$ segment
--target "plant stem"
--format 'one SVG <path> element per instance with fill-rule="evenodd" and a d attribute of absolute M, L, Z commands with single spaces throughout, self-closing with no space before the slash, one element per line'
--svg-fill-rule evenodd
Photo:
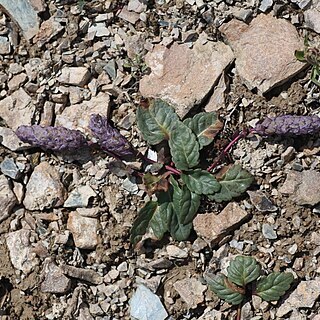
<path fill-rule="evenodd" d="M 247 136 L 248 133 L 246 129 L 243 129 L 236 137 L 232 139 L 232 140 L 223 150 L 219 155 L 215 161 L 208 167 L 207 171 L 212 171 L 222 160 L 233 146 L 235 144 L 241 139 Z"/>
<path fill-rule="evenodd" d="M 236 320 L 241 320 L 241 316 L 242 302 L 238 305 L 237 314 Z"/>

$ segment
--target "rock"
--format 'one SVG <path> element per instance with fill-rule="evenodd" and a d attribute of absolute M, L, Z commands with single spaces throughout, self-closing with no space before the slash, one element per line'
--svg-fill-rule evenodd
<path fill-rule="evenodd" d="M 277 234 L 275 230 L 274 231 L 274 226 L 273 226 L 269 224 L 264 223 L 262 226 L 262 230 L 263 236 L 267 239 L 268 239 L 272 240 L 277 239 Z"/>
<path fill-rule="evenodd" d="M 169 316 L 162 304 L 158 296 L 156 295 L 150 290 L 143 285 L 139 285 L 133 295 L 129 302 L 130 308 L 130 316 L 135 319 L 140 320 L 164 320 Z"/>
<path fill-rule="evenodd" d="M 0 117 L 4 119 L 8 126 L 14 130 L 18 128 L 18 126 L 23 125 L 31 125 L 31 121 L 32 121 L 35 110 L 35 106 L 32 102 L 31 97 L 25 92 L 23 88 L 16 91 L 9 96 L 0 101 Z"/>
<path fill-rule="evenodd" d="M 146 36 L 144 33 L 138 32 L 133 35 L 129 35 L 124 39 L 125 47 L 127 51 L 127 54 L 130 59 L 135 59 L 135 58 L 143 53 L 145 49 L 144 48 L 146 40 Z"/>
<path fill-rule="evenodd" d="M 3 175 L 0 175 L 0 222 L 6 219 L 10 216 L 11 211 L 15 205 L 16 204 L 18 203 L 17 199 L 10 187 L 8 179 Z"/>
<path fill-rule="evenodd" d="M 282 186 L 279 191 L 284 194 L 292 194 L 293 201 L 299 205 L 314 205 L 320 202 L 320 186 L 318 182 L 320 178 L 320 172 L 313 170 L 307 170 L 302 172 L 290 171 L 288 174 L 286 180 Z"/>
<path fill-rule="evenodd" d="M 62 265 L 61 268 L 62 272 L 67 275 L 74 278 L 80 279 L 87 282 L 97 285 L 101 284 L 103 281 L 103 277 L 93 270 L 81 268 L 77 268 L 72 266 L 66 265 Z"/>
<path fill-rule="evenodd" d="M 122 263 L 118 265 L 117 270 L 117 271 L 122 272 L 126 272 L 128 269 L 128 265 L 126 261 L 122 262 Z"/>
<path fill-rule="evenodd" d="M 202 303 L 204 301 L 204 297 L 203 294 L 206 289 L 206 286 L 202 284 L 197 279 L 193 278 L 188 278 L 186 279 L 180 280 L 174 283 L 174 287 L 181 297 L 187 304 L 189 309 L 190 308 L 196 308 L 198 304 Z"/>
<path fill-rule="evenodd" d="M 309 9 L 304 12 L 304 18 L 306 27 L 318 33 L 320 33 L 320 3 L 318 2 L 313 2 L 316 4 Z"/>
<path fill-rule="evenodd" d="M 69 290 L 71 286 L 71 280 L 65 276 L 60 268 L 52 261 L 51 262 L 51 258 L 47 258 L 44 262 L 43 273 L 44 279 L 42 283 L 40 288 L 42 292 L 48 293 L 63 294 L 69 291 Z"/>
<path fill-rule="evenodd" d="M 307 281 L 301 281 L 297 287 L 277 310 L 276 315 L 278 317 L 282 317 L 287 314 L 291 311 L 300 308 L 312 308 L 315 302 L 320 296 L 320 289 L 319 291 L 320 283 L 320 278 L 318 277 L 313 280 Z"/>
<path fill-rule="evenodd" d="M 11 232 L 6 235 L 6 242 L 9 252 L 10 259 L 13 266 L 17 269 L 21 271 L 26 274 L 30 273 L 34 267 L 34 266 L 38 264 L 38 259 L 35 258 L 35 254 L 32 251 L 32 247 L 30 242 L 30 238 L 33 234 L 30 230 L 22 229 L 17 231 Z"/>
<path fill-rule="evenodd" d="M 298 5 L 300 9 L 304 9 L 308 7 L 311 4 L 312 0 L 291 0 L 291 2 L 296 4 Z"/>
<path fill-rule="evenodd" d="M 87 207 L 90 199 L 96 196 L 96 194 L 92 188 L 90 186 L 84 185 L 85 186 L 80 186 L 73 190 L 68 197 L 64 204 L 64 207 L 68 208 Z"/>
<path fill-rule="evenodd" d="M 185 250 L 181 249 L 178 247 L 174 245 L 168 245 L 166 248 L 167 253 L 169 257 L 174 258 L 183 259 L 188 257 L 188 252 Z"/>
<path fill-rule="evenodd" d="M 135 194 L 137 194 L 139 190 L 138 186 L 137 185 L 134 181 L 135 180 L 134 177 L 129 178 L 131 179 L 127 178 L 123 181 L 123 188 L 130 193 Z"/>
<path fill-rule="evenodd" d="M 91 114 L 99 114 L 107 117 L 109 113 L 109 107 L 110 97 L 107 93 L 101 92 L 96 96 L 90 99 L 89 101 L 85 101 L 80 104 L 76 104 L 69 107 L 65 108 L 61 114 L 56 116 L 55 126 L 62 126 L 66 127 L 70 129 L 77 129 L 82 131 L 91 134 L 91 132 L 88 128 L 89 123 Z"/>
<path fill-rule="evenodd" d="M 280 85 L 291 78 L 303 69 L 306 65 L 296 60 L 294 54 L 295 50 L 303 48 L 303 39 L 300 38 L 295 27 L 285 20 L 276 18 L 271 15 L 260 14 L 248 25 L 235 19 L 221 26 L 219 29 L 226 37 L 233 49 L 236 59 L 235 65 L 238 73 L 250 90 L 257 88 L 260 94 L 264 94 L 276 86 Z"/>
<path fill-rule="evenodd" d="M 259 8 L 260 11 L 265 12 L 273 6 L 273 0 L 262 0 L 260 5 Z"/>
<path fill-rule="evenodd" d="M 46 3 L 45 5 L 44 0 L 29 0 L 30 3 L 36 12 L 40 13 L 41 12 L 45 11 L 46 7 Z"/>
<path fill-rule="evenodd" d="M 198 318 L 198 320 L 220 320 L 225 319 L 222 312 L 218 311 L 214 309 L 211 310 L 211 309 L 212 308 L 208 307 L 201 316 L 201 317 Z"/>
<path fill-rule="evenodd" d="M 195 231 L 196 231 L 197 235 L 202 237 L 207 240 L 213 243 L 216 243 L 221 240 L 221 238 L 229 232 L 233 230 L 245 219 L 250 216 L 245 210 L 241 209 L 237 203 L 233 202 L 227 205 L 221 212 L 221 213 L 217 215 L 213 213 L 203 214 L 198 214 L 193 222 Z"/>
<path fill-rule="evenodd" d="M 224 109 L 225 107 L 225 95 L 227 88 L 226 80 L 224 75 L 221 75 L 219 82 L 216 86 L 213 93 L 205 107 L 205 111 L 208 112 L 217 111 L 220 109 Z"/>
<path fill-rule="evenodd" d="M 0 165 L 0 169 L 3 174 L 15 180 L 20 178 L 22 173 L 21 171 L 24 169 L 24 165 L 20 163 L 18 163 L 16 164 L 12 158 L 10 158 L 6 157 L 1 163 Z"/>
<path fill-rule="evenodd" d="M 277 211 L 277 207 L 271 202 L 263 192 L 259 191 L 247 191 L 247 192 L 249 195 L 251 201 L 258 211 L 263 212 L 273 212 Z"/>
<path fill-rule="evenodd" d="M 221 42 L 208 42 L 203 45 L 198 39 L 191 50 L 186 43 L 180 45 L 175 43 L 169 48 L 160 45 L 156 45 L 153 50 L 147 54 L 145 60 L 147 64 L 151 69 L 151 74 L 143 77 L 140 82 L 140 91 L 143 96 L 150 97 L 160 98 L 171 104 L 175 107 L 177 113 L 180 117 L 184 117 L 194 105 L 200 104 L 207 96 L 218 80 L 221 74 L 233 59 L 233 54 L 230 47 Z"/>
<path fill-rule="evenodd" d="M 129 0 L 128 5 L 128 7 L 127 7 L 129 11 L 133 11 L 137 13 L 140 13 L 146 11 L 147 7 L 146 3 L 145 1 L 135 0 Z"/>
<path fill-rule="evenodd" d="M 98 231 L 98 220 L 94 218 L 84 217 L 79 214 L 80 213 L 74 212 L 70 212 L 67 223 L 67 228 L 72 232 L 74 242 L 76 247 L 83 249 L 93 249 L 97 246 L 98 242 L 97 229 Z"/>
<path fill-rule="evenodd" d="M 139 19 L 140 18 L 138 13 L 128 11 L 128 7 L 126 6 L 124 6 L 118 15 L 119 18 L 124 20 L 134 25 Z"/>
<path fill-rule="evenodd" d="M 60 176 L 57 170 L 47 162 L 43 162 L 36 166 L 30 178 L 26 187 L 26 191 L 25 198 L 23 202 L 26 209 L 31 210 L 41 210 L 51 208 L 59 207 L 64 203 L 66 196 L 66 191 L 64 186 L 60 181 Z"/>
<path fill-rule="evenodd" d="M 0 0 L 0 7 L 3 7 L 8 14 L 9 14 L 11 19 L 16 22 L 16 23 L 20 28 L 26 40 L 29 40 L 35 36 L 39 29 L 38 17 L 36 12 L 28 0 L 21 0 L 16 2 L 11 0 Z"/>
<path fill-rule="evenodd" d="M 11 92 L 16 90 L 19 89 L 20 86 L 25 83 L 27 79 L 27 75 L 25 73 L 21 73 L 16 75 L 8 82 L 8 87 Z"/>
<path fill-rule="evenodd" d="M 104 22 L 100 22 L 102 23 L 96 23 L 89 27 L 88 32 L 88 33 L 92 33 L 96 36 L 94 37 L 102 37 L 111 35 L 109 30 L 106 26 Z"/>
<path fill-rule="evenodd" d="M 89 71 L 86 67 L 64 67 L 61 72 L 61 74 L 58 78 L 57 80 L 61 83 L 70 85 L 83 86 L 88 83 L 89 80 L 91 75 Z"/>
<path fill-rule="evenodd" d="M 7 148 L 12 151 L 18 151 L 26 149 L 30 147 L 30 145 L 21 141 L 14 132 L 14 131 L 9 128 L 4 127 L 0 127 L 0 141 L 1 145 Z"/>
<path fill-rule="evenodd" d="M 248 22 L 249 18 L 252 16 L 253 12 L 253 10 L 251 9 L 246 9 L 234 7 L 231 8 L 232 12 L 232 13 L 236 18 L 245 22 Z"/>
<path fill-rule="evenodd" d="M 0 36 L 0 55 L 5 55 L 10 54 L 11 50 L 11 45 L 8 38 L 3 36 Z"/>
<path fill-rule="evenodd" d="M 47 20 L 44 21 L 41 25 L 40 29 L 37 34 L 34 38 L 33 41 L 39 48 L 43 46 L 44 44 L 48 42 L 55 36 L 65 28 L 59 23 L 59 22 L 54 19 L 56 18 L 52 16 Z"/>

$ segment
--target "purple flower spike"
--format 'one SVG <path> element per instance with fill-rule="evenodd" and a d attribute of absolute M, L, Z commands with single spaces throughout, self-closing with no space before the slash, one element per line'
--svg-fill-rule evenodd
<path fill-rule="evenodd" d="M 89 146 L 85 138 L 79 130 L 73 130 L 62 127 L 43 126 L 37 125 L 27 126 L 23 125 L 18 127 L 16 133 L 20 140 L 24 142 L 28 143 L 35 147 L 39 147 L 45 150 L 62 151 L 70 151 Z"/>
<path fill-rule="evenodd" d="M 119 131 L 111 126 L 107 118 L 97 114 L 92 114 L 89 124 L 89 127 L 92 132 L 94 137 L 98 140 L 98 143 L 102 150 L 106 151 L 112 155 L 120 158 L 136 156 L 136 153 L 132 146 L 129 142 L 125 137 L 121 135 Z"/>
<path fill-rule="evenodd" d="M 309 116 L 285 115 L 276 117 L 272 118 L 267 118 L 261 123 L 256 125 L 253 131 L 258 134 L 263 136 L 274 135 L 281 135 L 296 136 L 301 135 L 314 134 L 320 132 L 320 119 L 317 115 Z"/>

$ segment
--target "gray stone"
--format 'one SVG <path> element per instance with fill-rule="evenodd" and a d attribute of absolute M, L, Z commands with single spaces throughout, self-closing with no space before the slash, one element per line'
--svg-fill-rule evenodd
<path fill-rule="evenodd" d="M 60 176 L 57 170 L 47 162 L 43 162 L 36 166 L 30 178 L 26 187 L 26 194 L 23 203 L 26 209 L 31 210 L 41 210 L 61 206 L 65 200 L 66 196 L 66 191 L 63 185 L 60 181 Z"/>
<path fill-rule="evenodd" d="M 4 127 L 0 127 L 0 144 L 12 151 L 18 151 L 26 149 L 30 147 L 30 145 L 21 141 L 17 136 L 12 129 Z"/>
<path fill-rule="evenodd" d="M 217 310 L 213 309 L 212 310 L 209 306 L 204 312 L 198 319 L 199 320 L 220 320 L 225 319 L 223 313 Z"/>
<path fill-rule="evenodd" d="M 269 224 L 265 224 L 265 222 L 262 226 L 262 230 L 263 236 L 267 239 L 268 239 L 272 240 L 277 239 L 277 234 L 275 230 L 274 231 L 274 226 L 273 226 Z"/>
<path fill-rule="evenodd" d="M 277 211 L 277 207 L 271 202 L 263 192 L 259 191 L 247 191 L 247 192 L 249 195 L 251 201 L 258 211 L 263 212 L 273 212 Z"/>
<path fill-rule="evenodd" d="M 156 45 L 153 50 L 147 54 L 145 60 L 147 64 L 151 69 L 151 73 L 143 77 L 140 82 L 140 91 L 143 96 L 148 97 L 160 98 L 171 104 L 175 107 L 177 113 L 180 117 L 184 117 L 194 106 L 201 103 L 212 89 L 218 80 L 221 74 L 233 59 L 233 54 L 230 47 L 221 42 L 208 42 L 203 45 L 199 39 L 191 50 L 186 43 L 180 45 L 175 42 L 170 48 L 165 47 L 161 45 Z"/>
<path fill-rule="evenodd" d="M 198 304 L 202 303 L 204 300 L 203 292 L 207 289 L 205 285 L 201 284 L 197 279 L 193 278 L 188 278 L 186 279 L 180 280 L 174 283 L 174 287 L 181 297 L 187 304 L 189 309 L 190 308 L 196 308 Z"/>
<path fill-rule="evenodd" d="M 137 194 L 139 190 L 137 184 L 134 182 L 132 182 L 132 178 L 126 178 L 123 182 L 123 188 L 129 192 L 133 194 Z"/>
<path fill-rule="evenodd" d="M 309 9 L 304 12 L 305 25 L 309 28 L 318 33 L 320 33 L 320 4 L 319 2 L 315 2 L 316 4 Z"/>
<path fill-rule="evenodd" d="M 28 0 L 21 0 L 17 1 L 7 0 L 0 0 L 0 7 L 3 7 L 10 16 L 13 21 L 15 21 L 20 28 L 25 38 L 29 40 L 35 36 L 39 29 L 38 17 L 36 12 Z"/>
<path fill-rule="evenodd" d="M 277 317 L 282 317 L 289 313 L 290 311 L 299 309 L 300 308 L 312 308 L 315 302 L 320 296 L 320 278 L 318 277 L 313 280 L 307 281 L 301 281 L 297 287 L 290 295 L 283 304 L 281 304 L 276 313 Z"/>
<path fill-rule="evenodd" d="M 91 131 L 88 128 L 89 123 L 91 114 L 99 114 L 107 117 L 109 113 L 109 107 L 110 97 L 107 93 L 101 92 L 96 96 L 90 99 L 79 104 L 76 104 L 65 108 L 62 113 L 57 115 L 55 125 L 58 126 L 63 126 L 70 129 L 77 129 L 87 133 L 91 135 Z"/>
<path fill-rule="evenodd" d="M 22 173 L 21 171 L 24 167 L 24 165 L 20 163 L 19 166 L 15 163 L 15 161 L 11 158 L 6 157 L 1 163 L 0 165 L 0 169 L 3 174 L 15 180 L 20 178 Z"/>
<path fill-rule="evenodd" d="M 176 258 L 183 259 L 188 257 L 188 252 L 185 250 L 181 249 L 178 247 L 174 245 L 168 245 L 166 248 L 167 254 L 172 258 Z"/>
<path fill-rule="evenodd" d="M 12 190 L 11 190 L 8 179 L 3 175 L 0 175 L 0 222 L 8 218 L 10 215 L 12 209 L 18 202 L 16 197 Z"/>
<path fill-rule="evenodd" d="M 158 296 L 156 295 L 150 290 L 143 285 L 139 285 L 136 290 L 129 302 L 130 306 L 130 316 L 135 319 L 140 320 L 164 320 L 169 316 L 162 304 Z"/>
<path fill-rule="evenodd" d="M 17 231 L 11 232 L 6 235 L 6 242 L 9 252 L 10 259 L 13 266 L 17 269 L 22 271 L 26 274 L 30 273 L 34 267 L 34 266 L 38 264 L 38 259 L 35 258 L 35 255 L 32 251 L 32 247 L 30 242 L 30 238 L 33 233 L 30 230 L 22 229 Z"/>
<path fill-rule="evenodd" d="M 45 262 L 44 260 L 43 275 L 44 279 L 42 283 L 40 288 L 42 292 L 59 294 L 63 294 L 69 291 L 69 290 L 71 286 L 71 280 L 65 276 L 60 268 L 52 261 L 51 262 L 51 258 L 46 258 Z"/>
<path fill-rule="evenodd" d="M 98 242 L 98 238 L 97 234 L 98 228 L 98 220 L 94 218 L 85 217 L 81 216 L 78 212 L 74 211 L 69 213 L 67 224 L 67 228 L 72 232 L 74 242 L 76 247 L 83 249 L 93 249 L 97 246 Z"/>
<path fill-rule="evenodd" d="M 303 39 L 299 37 L 296 28 L 287 21 L 283 19 L 278 19 L 270 15 L 260 14 L 248 25 L 238 20 L 234 19 L 220 27 L 219 30 L 224 34 L 234 51 L 236 59 L 236 68 L 238 73 L 250 90 L 256 88 L 260 94 L 265 93 L 278 85 L 280 85 L 294 76 L 306 66 L 297 60 L 292 52 L 303 47 Z"/>
<path fill-rule="evenodd" d="M 96 194 L 92 188 L 90 186 L 84 185 L 85 186 L 80 186 L 73 190 L 69 195 L 67 199 L 64 204 L 64 207 L 68 208 L 87 207 L 90 199 L 96 196 Z"/>
<path fill-rule="evenodd" d="M 195 230 L 198 236 L 200 236 L 214 244 L 220 241 L 222 237 L 232 230 L 233 230 L 245 219 L 250 215 L 244 210 L 236 203 L 232 202 L 227 205 L 218 215 L 214 213 L 202 214 L 197 215 L 193 222 Z"/>
<path fill-rule="evenodd" d="M 259 8 L 260 11 L 265 12 L 273 6 L 273 0 L 262 0 L 260 5 Z"/>
<path fill-rule="evenodd" d="M 118 15 L 119 18 L 124 20 L 134 25 L 139 19 L 139 14 L 134 12 L 129 11 L 127 6 L 124 6 L 121 10 L 119 14 Z"/>
<path fill-rule="evenodd" d="M 306 9 L 312 2 L 312 0 L 291 0 L 291 2 L 296 3 L 299 7 L 301 9 Z"/>
<path fill-rule="evenodd" d="M 8 87 L 10 91 L 11 92 L 16 90 L 19 89 L 20 86 L 25 83 L 27 79 L 27 75 L 25 73 L 21 73 L 16 75 L 8 82 Z"/>
<path fill-rule="evenodd" d="M 253 10 L 251 9 L 246 9 L 234 7 L 231 8 L 233 14 L 236 18 L 245 22 L 247 22 L 252 15 L 253 14 Z"/>
<path fill-rule="evenodd" d="M 58 78 L 57 80 L 61 83 L 71 85 L 83 86 L 88 83 L 89 80 L 91 75 L 89 71 L 86 67 L 64 67 L 61 72 L 61 74 Z"/>
<path fill-rule="evenodd" d="M 93 270 L 81 268 L 79 268 L 67 265 L 62 265 L 61 268 L 62 272 L 67 275 L 74 278 L 80 279 L 87 282 L 97 285 L 101 284 L 103 281 L 103 277 Z"/>
<path fill-rule="evenodd" d="M 102 37 L 111 35 L 109 30 L 106 26 L 104 22 L 100 22 L 102 23 L 96 23 L 89 27 L 88 32 L 89 33 L 94 33 L 95 37 Z"/>
<path fill-rule="evenodd" d="M 8 126 L 14 130 L 18 128 L 18 126 L 23 125 L 31 125 L 31 121 L 32 121 L 35 110 L 35 106 L 32 101 L 31 97 L 25 92 L 23 88 L 16 91 L 9 96 L 0 101 L 0 117 L 4 119 Z"/>
<path fill-rule="evenodd" d="M 128 5 L 128 9 L 129 11 L 133 11 L 137 13 L 140 13 L 146 11 L 147 7 L 146 3 L 145 1 L 137 0 L 129 0 Z"/>
<path fill-rule="evenodd" d="M 0 55 L 5 55 L 10 54 L 11 50 L 11 46 L 8 38 L 3 36 L 0 36 Z"/>

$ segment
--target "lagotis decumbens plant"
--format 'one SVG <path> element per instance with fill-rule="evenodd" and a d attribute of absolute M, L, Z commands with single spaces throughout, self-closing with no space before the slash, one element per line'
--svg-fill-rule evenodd
<path fill-rule="evenodd" d="M 266 276 L 261 276 L 261 267 L 253 257 L 245 256 L 238 256 L 232 261 L 227 269 L 227 276 L 221 273 L 216 275 L 208 273 L 205 274 L 205 279 L 210 289 L 221 299 L 232 305 L 241 305 L 246 299 L 250 299 L 251 295 L 256 295 L 267 301 L 276 301 L 280 299 L 290 287 L 294 279 L 292 273 L 273 272 Z M 241 306 L 238 310 L 238 314 L 237 319 L 240 319 Z"/>
<path fill-rule="evenodd" d="M 161 163 L 155 163 L 135 150 L 129 141 L 115 128 L 110 125 L 107 118 L 96 114 L 91 115 L 89 127 L 101 150 L 118 159 L 125 160 L 135 158 L 141 159 L 152 167 L 150 172 L 135 172 L 141 176 L 151 200 L 147 202 L 139 212 L 131 230 L 131 242 L 135 245 L 141 244 L 143 239 L 149 238 L 160 240 L 167 232 L 177 241 L 187 240 L 192 229 L 192 222 L 198 210 L 202 198 L 206 197 L 213 201 L 219 202 L 228 201 L 241 195 L 252 183 L 253 177 L 239 165 L 224 166 L 216 176 L 210 172 L 221 162 L 227 153 L 236 142 L 250 133 L 255 133 L 263 136 L 274 135 L 294 135 L 311 134 L 319 131 L 320 119 L 316 116 L 282 116 L 274 118 L 267 118 L 250 130 L 242 130 L 226 147 L 208 168 L 201 167 L 199 159 L 204 149 L 209 147 L 223 126 L 214 112 L 207 113 L 203 112 L 181 121 L 171 106 L 161 100 L 157 99 L 142 104 L 137 110 L 137 123 L 143 137 L 150 146 L 161 143 L 166 145 L 170 156 L 168 160 Z M 60 152 L 73 151 L 78 151 L 96 144 L 86 140 L 85 136 L 78 130 L 72 130 L 62 127 L 43 127 L 35 124 L 34 126 L 22 126 L 17 129 L 16 133 L 21 140 L 29 143 L 33 146 Z"/>

